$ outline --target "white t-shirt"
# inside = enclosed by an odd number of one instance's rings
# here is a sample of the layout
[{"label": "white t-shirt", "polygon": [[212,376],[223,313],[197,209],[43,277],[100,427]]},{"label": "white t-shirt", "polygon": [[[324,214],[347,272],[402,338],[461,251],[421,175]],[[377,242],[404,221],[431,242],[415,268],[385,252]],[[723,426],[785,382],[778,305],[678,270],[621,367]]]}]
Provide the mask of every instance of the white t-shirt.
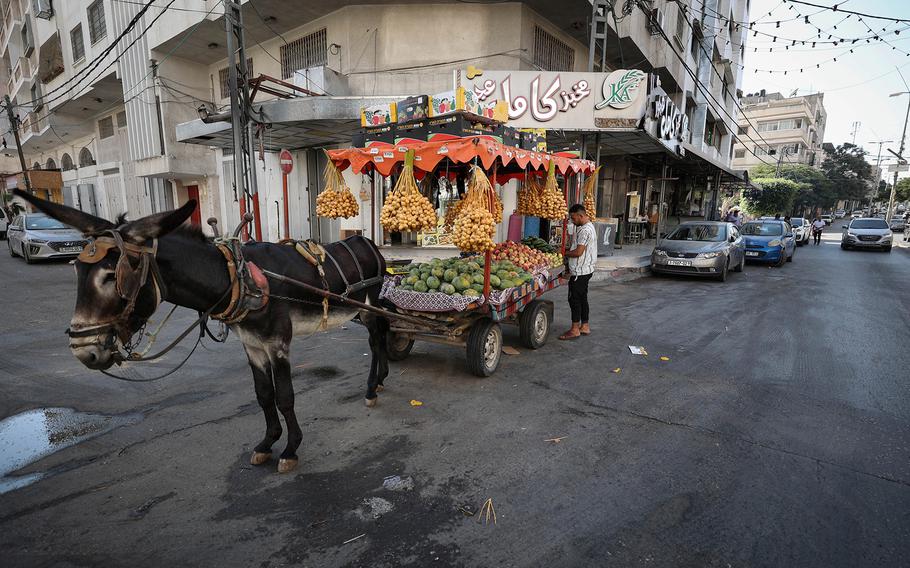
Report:
[{"label": "white t-shirt", "polygon": [[569,270],[572,275],[579,276],[593,274],[596,266],[597,252],[597,239],[596,230],[594,224],[590,222],[576,227],[572,238],[570,250],[573,250],[580,245],[584,245],[585,249],[581,256],[568,259]]},{"label": "white t-shirt", "polygon": [[821,220],[817,220],[812,223],[813,228],[818,229],[823,229],[825,226],[825,222]]}]

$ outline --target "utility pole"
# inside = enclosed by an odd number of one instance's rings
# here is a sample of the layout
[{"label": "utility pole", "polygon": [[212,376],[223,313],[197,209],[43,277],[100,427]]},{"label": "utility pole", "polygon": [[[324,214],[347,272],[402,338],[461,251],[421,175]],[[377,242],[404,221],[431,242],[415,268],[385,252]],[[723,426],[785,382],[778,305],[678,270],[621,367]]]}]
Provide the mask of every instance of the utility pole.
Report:
[{"label": "utility pole", "polygon": [[852,139],[852,145],[856,146],[855,145],[856,140],[856,136],[861,125],[861,122],[855,120],[852,124],[852,129],[851,133]]},{"label": "utility pole", "polygon": [[779,156],[776,167],[776,172],[775,177],[780,177],[780,172],[783,160],[785,156],[789,153],[787,147],[781,147],[779,154]]},{"label": "utility pole", "polygon": [[26,190],[31,193],[32,189],[27,166],[20,141],[18,130],[19,125],[18,120],[13,111],[13,106],[8,95],[4,95],[4,103],[6,107],[8,118],[17,148],[20,163],[23,174]]},{"label": "utility pole", "polygon": [[[231,106],[231,120],[234,155],[234,184],[239,190],[241,218],[245,213],[247,196],[251,198],[254,217],[255,236],[257,241],[262,241],[261,218],[257,185],[251,116],[252,108],[248,83],[247,59],[245,51],[242,14],[240,0],[224,0],[227,41],[229,79]],[[249,235],[244,228],[245,237]]]},{"label": "utility pole", "polygon": [[[895,169],[892,187],[890,193],[888,209],[886,213],[886,221],[890,223],[894,206],[894,202],[896,197],[896,186],[898,181],[899,167],[906,163],[903,153],[905,149],[905,142],[908,123],[908,119],[910,119],[910,97],[908,97],[908,105],[905,118],[899,150],[896,154],[889,149],[891,153],[896,155],[898,159]],[[910,96],[910,91],[904,91],[906,92],[894,93],[889,96],[893,97],[906,94]]]},{"label": "utility pole", "polygon": [[[876,169],[878,176],[876,180],[875,188],[874,192],[878,192],[878,185],[881,180],[881,156],[883,144],[888,143],[893,143],[893,140],[880,140],[878,141],[872,141],[868,143],[873,144],[878,144],[878,151],[876,165]],[[869,202],[870,211],[871,213],[872,203],[874,198],[870,197],[870,204]]]}]

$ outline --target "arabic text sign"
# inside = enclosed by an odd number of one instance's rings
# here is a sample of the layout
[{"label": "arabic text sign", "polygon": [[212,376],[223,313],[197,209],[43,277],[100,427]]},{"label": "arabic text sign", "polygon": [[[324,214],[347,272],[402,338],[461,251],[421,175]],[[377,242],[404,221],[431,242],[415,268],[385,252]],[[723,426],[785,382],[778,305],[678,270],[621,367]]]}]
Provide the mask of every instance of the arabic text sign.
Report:
[{"label": "arabic text sign", "polygon": [[647,74],[639,70],[619,70],[611,73],[591,73],[524,71],[486,71],[469,80],[463,72],[455,71],[456,88],[462,86],[474,92],[480,100],[501,100],[507,103],[509,111],[509,125],[519,128],[539,128],[573,130],[593,130],[596,123],[633,126],[645,115],[647,96]]}]

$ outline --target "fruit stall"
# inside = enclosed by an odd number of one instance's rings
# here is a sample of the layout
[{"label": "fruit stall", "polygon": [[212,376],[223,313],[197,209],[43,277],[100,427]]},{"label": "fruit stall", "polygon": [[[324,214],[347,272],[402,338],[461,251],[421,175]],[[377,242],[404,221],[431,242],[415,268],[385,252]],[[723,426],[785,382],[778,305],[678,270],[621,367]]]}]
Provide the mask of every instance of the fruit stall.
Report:
[{"label": "fruit stall", "polygon": [[[394,186],[385,198],[380,214],[380,222],[387,231],[423,231],[438,225],[436,210],[419,182],[427,176],[462,176],[467,180],[465,191],[446,211],[443,223],[451,231],[452,241],[460,251],[459,257],[433,259],[397,267],[386,277],[381,295],[392,324],[388,345],[390,360],[405,359],[417,340],[465,347],[469,371],[478,376],[490,376],[499,365],[503,340],[501,324],[517,325],[522,346],[535,350],[546,343],[553,317],[553,303],[540,298],[544,293],[565,283],[562,249],[538,237],[494,243],[495,225],[503,220],[503,205],[493,186],[515,178],[521,182],[516,213],[561,221],[566,218],[571,177],[594,174],[594,164],[587,160],[510,147],[484,136],[476,136],[402,144],[328,150],[325,191],[317,198],[317,214],[330,217],[344,216],[350,196],[339,171],[349,168],[360,174],[374,173],[395,179]],[[558,173],[565,180],[562,189],[557,182]]]}]

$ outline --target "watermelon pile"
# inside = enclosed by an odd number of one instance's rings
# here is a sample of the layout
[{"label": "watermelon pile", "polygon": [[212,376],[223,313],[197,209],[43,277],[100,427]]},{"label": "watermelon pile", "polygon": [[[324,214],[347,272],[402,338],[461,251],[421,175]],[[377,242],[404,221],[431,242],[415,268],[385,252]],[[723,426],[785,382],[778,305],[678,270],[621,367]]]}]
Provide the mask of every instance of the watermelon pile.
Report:
[{"label": "watermelon pile", "polygon": [[[440,293],[455,296],[480,297],[483,291],[484,279],[483,260],[476,258],[452,258],[448,259],[434,259],[426,263],[415,263],[407,266],[407,275],[403,277],[397,289],[424,293]],[[492,262],[490,280],[491,288],[495,290],[506,290],[532,281],[532,275],[508,260]]]}]

